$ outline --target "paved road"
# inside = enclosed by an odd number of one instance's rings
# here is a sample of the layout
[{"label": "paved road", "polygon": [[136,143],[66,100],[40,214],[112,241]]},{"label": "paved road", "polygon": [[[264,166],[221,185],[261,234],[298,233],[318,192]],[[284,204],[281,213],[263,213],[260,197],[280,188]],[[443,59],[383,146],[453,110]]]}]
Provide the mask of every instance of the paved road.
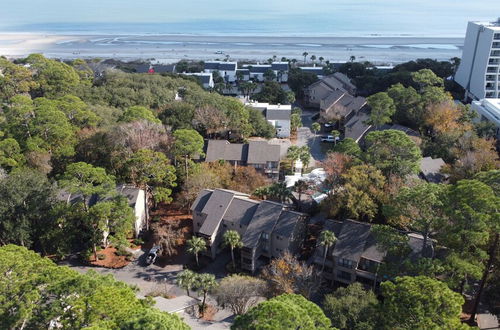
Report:
[{"label": "paved road", "polygon": [[[116,280],[122,281],[139,289],[137,296],[141,298],[153,291],[166,291],[169,295],[176,296],[186,295],[186,291],[178,287],[175,282],[177,273],[183,269],[183,264],[169,264],[164,267],[155,265],[145,266],[144,260],[146,255],[146,251],[139,251],[136,256],[140,257],[128,265],[120,269],[109,269],[84,265],[76,258],[62,262],[61,265],[65,265],[70,267],[81,273],[85,273],[92,270],[104,275],[110,274],[114,276]],[[219,309],[212,322],[200,320],[185,312],[179,314],[192,329],[229,329],[234,317],[229,310]],[[230,259],[230,255],[227,253],[221,255],[216,261],[209,264],[202,272],[212,273],[219,279],[225,276],[225,266]],[[210,295],[207,302],[216,305],[216,301]],[[192,292],[190,296],[196,296],[196,292]]]},{"label": "paved road", "polygon": [[321,148],[320,133],[317,137],[311,130],[311,126],[314,121],[310,118],[316,114],[317,114],[317,111],[313,111],[303,110],[302,119],[303,127],[299,128],[297,133],[297,137],[296,146],[302,146],[306,145],[309,146],[312,158],[311,162],[309,166],[312,167],[318,166],[317,162],[323,161],[325,158],[325,154]]}]

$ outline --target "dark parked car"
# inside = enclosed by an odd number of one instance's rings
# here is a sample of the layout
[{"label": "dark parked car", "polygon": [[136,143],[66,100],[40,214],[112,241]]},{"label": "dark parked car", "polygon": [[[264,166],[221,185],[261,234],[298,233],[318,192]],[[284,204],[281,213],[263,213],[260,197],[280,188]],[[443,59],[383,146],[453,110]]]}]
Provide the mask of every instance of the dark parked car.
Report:
[{"label": "dark parked car", "polygon": [[161,251],[161,247],[159,246],[153,246],[150,250],[146,258],[146,264],[149,265],[153,264],[155,262],[158,255]]}]

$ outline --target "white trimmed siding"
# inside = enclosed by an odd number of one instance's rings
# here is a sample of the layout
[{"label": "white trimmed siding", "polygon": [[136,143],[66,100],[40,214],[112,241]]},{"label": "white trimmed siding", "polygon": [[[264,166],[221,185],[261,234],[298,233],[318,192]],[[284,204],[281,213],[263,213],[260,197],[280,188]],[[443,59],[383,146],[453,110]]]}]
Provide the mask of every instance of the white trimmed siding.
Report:
[{"label": "white trimmed siding", "polygon": [[137,200],[135,204],[134,213],[136,218],[135,223],[135,233],[136,237],[137,237],[146,224],[147,218],[146,202],[145,191],[141,189],[138,193]]}]

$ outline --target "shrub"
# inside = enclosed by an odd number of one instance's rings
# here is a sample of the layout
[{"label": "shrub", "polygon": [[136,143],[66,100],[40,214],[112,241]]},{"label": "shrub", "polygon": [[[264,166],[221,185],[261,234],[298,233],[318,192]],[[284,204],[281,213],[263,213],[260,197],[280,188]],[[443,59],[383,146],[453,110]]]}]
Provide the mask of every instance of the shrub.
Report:
[{"label": "shrub", "polygon": [[137,246],[139,246],[143,244],[144,244],[144,240],[140,239],[141,238],[136,238],[133,240],[133,244]]}]

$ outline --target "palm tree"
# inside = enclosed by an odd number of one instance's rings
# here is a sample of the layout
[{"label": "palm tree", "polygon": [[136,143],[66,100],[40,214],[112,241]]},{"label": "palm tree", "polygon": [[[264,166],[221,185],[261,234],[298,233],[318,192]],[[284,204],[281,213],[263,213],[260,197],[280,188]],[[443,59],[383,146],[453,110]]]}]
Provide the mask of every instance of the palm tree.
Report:
[{"label": "palm tree", "polygon": [[204,315],[207,293],[217,286],[217,283],[214,275],[213,274],[203,273],[205,274],[200,274],[196,276],[196,286],[201,290],[203,294],[203,298],[201,308],[201,312],[202,318]]},{"label": "palm tree", "polygon": [[275,183],[269,186],[269,195],[272,199],[277,200],[282,203],[286,202],[287,199],[291,197],[291,193],[290,189],[287,188],[285,183],[283,182],[278,182],[280,183]]},{"label": "palm tree", "polygon": [[350,62],[354,62],[356,59],[357,58],[353,55],[351,55],[350,58]]},{"label": "palm tree", "polygon": [[308,165],[309,165],[311,156],[310,154],[310,150],[308,146],[303,146],[299,148],[299,152],[300,154],[299,158],[301,161],[303,165],[303,170],[307,169]]},{"label": "palm tree", "polygon": [[315,55],[311,55],[311,57],[310,58],[313,63],[315,63],[316,57]]},{"label": "palm tree", "polygon": [[267,197],[269,193],[269,186],[266,186],[262,187],[256,188],[254,192],[253,191],[253,195],[261,199],[267,199]]},{"label": "palm tree", "polygon": [[319,58],[320,64],[322,64],[324,60],[324,57],[320,56]]},{"label": "palm tree", "polygon": [[294,191],[298,193],[298,206],[300,212],[301,206],[301,198],[303,193],[309,188],[309,184],[305,181],[303,180],[299,180],[295,182],[294,187],[293,186]]},{"label": "palm tree", "polygon": [[323,271],[325,266],[328,249],[335,243],[337,239],[335,235],[332,231],[327,230],[323,230],[320,235],[319,240],[319,244],[323,246],[324,248],[324,254],[322,267],[321,271]]},{"label": "palm tree", "polygon": [[224,233],[223,237],[223,241],[224,245],[229,246],[231,251],[232,262],[233,266],[233,270],[236,269],[234,254],[234,248],[239,248],[243,246],[240,235],[237,231],[233,230],[229,230]]},{"label": "palm tree", "polygon": [[315,135],[314,140],[315,141],[317,133],[321,130],[321,125],[319,123],[315,122],[313,123],[312,123],[311,127]]},{"label": "palm tree", "polygon": [[300,148],[297,146],[293,145],[289,147],[287,151],[287,155],[286,157],[291,161],[291,165],[292,169],[293,170],[295,166],[295,162],[299,159],[300,159]]},{"label": "palm tree", "polygon": [[204,251],[207,249],[205,241],[202,237],[193,236],[190,240],[187,240],[188,247],[187,252],[195,255],[196,261],[197,266],[199,266],[199,260],[198,256],[200,252]]},{"label": "palm tree", "polygon": [[177,283],[181,288],[186,289],[188,297],[190,295],[190,291],[189,290],[193,287],[196,282],[196,280],[197,274],[192,271],[188,269],[186,269],[178,274],[177,277]]},{"label": "palm tree", "polygon": [[304,57],[304,65],[306,62],[306,58],[308,54],[309,56],[309,53],[307,52],[303,52],[302,56]]},{"label": "palm tree", "polygon": [[340,136],[340,132],[338,130],[334,130],[330,132],[332,133],[331,134],[334,138],[334,145],[336,145],[337,140],[336,138]]},{"label": "palm tree", "polygon": [[297,59],[293,58],[295,59],[292,59],[291,61],[293,65],[294,68],[296,65]]}]

